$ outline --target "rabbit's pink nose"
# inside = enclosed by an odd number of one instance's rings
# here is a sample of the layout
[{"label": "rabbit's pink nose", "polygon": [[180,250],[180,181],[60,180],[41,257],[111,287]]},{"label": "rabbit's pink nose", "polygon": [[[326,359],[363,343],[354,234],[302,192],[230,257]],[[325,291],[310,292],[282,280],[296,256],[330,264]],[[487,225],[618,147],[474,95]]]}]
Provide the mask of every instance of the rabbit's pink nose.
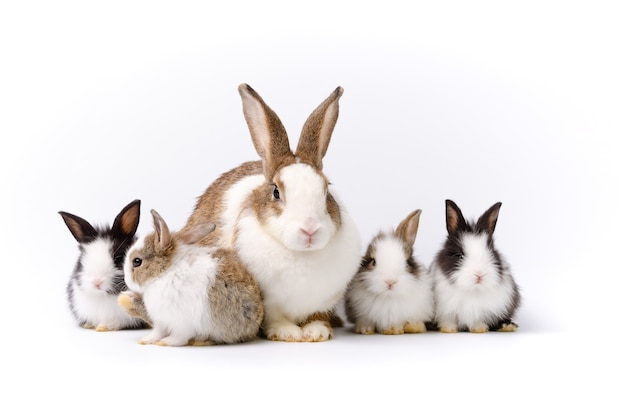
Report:
[{"label": "rabbit's pink nose", "polygon": [[482,273],[476,273],[474,274],[475,278],[475,282],[478,284],[482,282],[484,277],[484,274]]},{"label": "rabbit's pink nose", "polygon": [[302,232],[306,239],[306,243],[307,247],[309,247],[313,245],[314,241],[314,237],[317,231],[317,229],[307,229],[301,228],[300,231]]},{"label": "rabbit's pink nose", "polygon": [[93,280],[93,282],[92,282],[95,287],[100,290],[101,288],[102,290],[102,284],[103,284],[102,280],[96,279],[97,280]]},{"label": "rabbit's pink nose", "polygon": [[393,279],[387,279],[383,282],[385,282],[387,286],[387,290],[391,290],[393,287],[397,282],[397,280]]},{"label": "rabbit's pink nose", "polygon": [[306,228],[308,229],[303,228],[299,228],[301,229],[299,230],[307,236],[310,237],[314,236],[318,229],[312,229]]},{"label": "rabbit's pink nose", "polygon": [[310,217],[311,218],[307,218],[301,226],[300,229],[302,232],[309,236],[313,236],[320,228],[320,224],[319,221],[314,218]]}]

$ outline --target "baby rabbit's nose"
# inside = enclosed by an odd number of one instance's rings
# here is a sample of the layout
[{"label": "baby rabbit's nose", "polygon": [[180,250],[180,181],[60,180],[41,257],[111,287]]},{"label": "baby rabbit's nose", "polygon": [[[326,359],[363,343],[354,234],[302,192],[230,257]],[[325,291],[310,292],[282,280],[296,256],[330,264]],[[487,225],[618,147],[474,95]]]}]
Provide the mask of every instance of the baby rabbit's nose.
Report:
[{"label": "baby rabbit's nose", "polygon": [[384,282],[386,283],[388,291],[389,290],[391,290],[396,283],[398,281],[394,279],[385,279]]}]

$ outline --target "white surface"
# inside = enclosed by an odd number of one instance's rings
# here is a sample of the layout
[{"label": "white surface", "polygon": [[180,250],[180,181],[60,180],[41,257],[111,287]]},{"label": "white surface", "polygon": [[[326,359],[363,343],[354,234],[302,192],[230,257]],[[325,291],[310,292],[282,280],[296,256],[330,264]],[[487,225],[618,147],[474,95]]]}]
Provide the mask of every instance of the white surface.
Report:
[{"label": "white surface", "polygon": [[[432,5],[396,2],[269,2],[204,5],[148,2],[4,2],[0,7],[0,167],[3,228],[2,375],[5,384],[0,406],[14,407],[10,412],[31,412],[32,407],[52,407],[71,412],[202,410],[305,412],[374,410],[516,412],[559,410],[622,412],[624,358],[622,332],[624,279],[623,248],[625,199],[624,136],[624,12],[609,3],[497,2],[451,3]],[[242,114],[237,84],[248,82],[282,118],[294,145],[306,116],[339,84],[345,88],[338,121],[325,162],[325,171],[362,230],[363,246],[379,228],[394,226],[416,207],[423,210],[416,245],[418,259],[428,264],[445,237],[444,199],[453,198],[468,216],[476,217],[496,201],[503,201],[495,241],[512,266],[525,300],[517,318],[520,328],[516,334],[360,336],[343,329],[327,344],[286,344],[263,341],[237,346],[205,348],[163,348],[136,344],[143,332],[96,333],[75,327],[66,308],[65,285],[79,251],[57,212],[62,209],[96,222],[111,222],[122,207],[135,198],[142,199],[141,235],[150,230],[148,210],[155,207],[175,230],[184,224],[200,194],[222,171],[256,157]]]}]

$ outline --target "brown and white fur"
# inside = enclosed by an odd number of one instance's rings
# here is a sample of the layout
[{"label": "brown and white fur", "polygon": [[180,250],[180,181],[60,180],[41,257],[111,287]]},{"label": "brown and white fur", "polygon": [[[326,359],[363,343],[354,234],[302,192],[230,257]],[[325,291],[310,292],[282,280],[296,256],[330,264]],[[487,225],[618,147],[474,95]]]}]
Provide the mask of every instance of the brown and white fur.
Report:
[{"label": "brown and white fur", "polygon": [[410,213],[394,230],[381,232],[372,239],[361,262],[361,267],[349,286],[345,298],[345,307],[348,320],[354,324],[354,332],[361,334],[372,334],[376,332],[384,334],[424,333],[427,329],[427,325],[432,321],[434,309],[432,283],[426,268],[415,258],[413,249],[418,228],[421,209]]},{"label": "brown and white fur", "polygon": [[325,341],[334,337],[331,321],[335,320],[335,310],[360,262],[360,236],[356,226],[329,186],[329,182],[322,170],[322,160],[326,153],[338,116],[338,101],[344,90],[340,86],[311,113],[304,125],[295,153],[290,148],[288,136],[282,123],[274,112],[250,86],[243,84],[239,86],[244,113],[254,146],[261,160],[245,163],[221,175],[202,195],[185,227],[190,228],[202,223],[215,222],[218,228],[209,238],[223,248],[234,248],[241,259],[259,283],[264,296],[265,314],[263,333],[270,340],[304,342]]},{"label": "brown and white fur", "polygon": [[152,330],[139,343],[172,346],[225,344],[251,341],[257,337],[263,318],[263,309],[261,293],[257,283],[238,259],[234,251],[206,246],[198,243],[216,227],[210,223],[177,232],[170,232],[166,223],[156,211],[151,210],[155,231],[135,243],[128,252],[124,266],[125,280],[131,292],[123,292],[117,300],[131,314],[137,314],[152,324]]},{"label": "brown and white fur", "polygon": [[508,264],[494,245],[493,235],[501,206],[499,201],[484,212],[475,223],[466,221],[459,207],[452,200],[446,200],[446,222],[448,235],[444,244],[435,257],[430,269],[435,285],[435,320],[441,332],[454,333],[460,330],[468,330],[474,333],[482,333],[492,330],[511,332],[516,330],[517,326],[512,319],[520,305],[521,299],[519,288],[512,275]]}]

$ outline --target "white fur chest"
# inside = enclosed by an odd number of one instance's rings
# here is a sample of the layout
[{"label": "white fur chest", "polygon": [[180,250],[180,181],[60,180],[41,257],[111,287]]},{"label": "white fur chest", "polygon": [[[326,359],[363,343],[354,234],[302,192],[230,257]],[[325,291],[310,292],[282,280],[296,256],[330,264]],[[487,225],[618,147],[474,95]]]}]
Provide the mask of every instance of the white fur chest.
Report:
[{"label": "white fur chest", "polygon": [[260,175],[243,178],[228,191],[226,207],[222,215],[224,246],[235,248],[240,258],[257,280],[263,292],[265,308],[275,309],[292,320],[300,320],[314,313],[330,310],[339,302],[349,282],[359,268],[361,245],[358,230],[350,217],[342,210],[342,223],[327,245],[320,250],[302,251],[290,250],[269,234],[258,221],[251,210],[242,210],[242,205],[248,194],[265,179]]},{"label": "white fur chest", "polygon": [[169,328],[181,326],[187,326],[200,334],[204,334],[210,331],[211,325],[210,305],[208,296],[208,292],[215,280],[218,267],[218,262],[210,255],[211,249],[186,246],[181,247],[189,251],[179,255],[170,268],[144,287],[143,297],[146,308],[154,323]]},{"label": "white fur chest", "polygon": [[509,305],[513,290],[513,286],[509,279],[505,278],[501,283],[486,289],[470,289],[458,287],[446,277],[441,269],[437,266],[433,265],[432,273],[435,281],[436,313],[438,318],[448,318],[453,317],[461,326],[470,326],[478,322],[488,322],[496,315],[503,313]]},{"label": "white fur chest", "polygon": [[311,251],[293,251],[287,249],[264,232],[254,218],[245,216],[240,222],[241,233],[235,244],[242,260],[253,273],[263,292],[265,305],[269,308],[277,308],[285,315],[295,320],[301,320],[313,313],[332,309],[341,298],[347,285],[358,268],[360,261],[360,242],[353,237],[355,227],[351,219],[345,215],[341,227],[327,246],[321,250]]}]

